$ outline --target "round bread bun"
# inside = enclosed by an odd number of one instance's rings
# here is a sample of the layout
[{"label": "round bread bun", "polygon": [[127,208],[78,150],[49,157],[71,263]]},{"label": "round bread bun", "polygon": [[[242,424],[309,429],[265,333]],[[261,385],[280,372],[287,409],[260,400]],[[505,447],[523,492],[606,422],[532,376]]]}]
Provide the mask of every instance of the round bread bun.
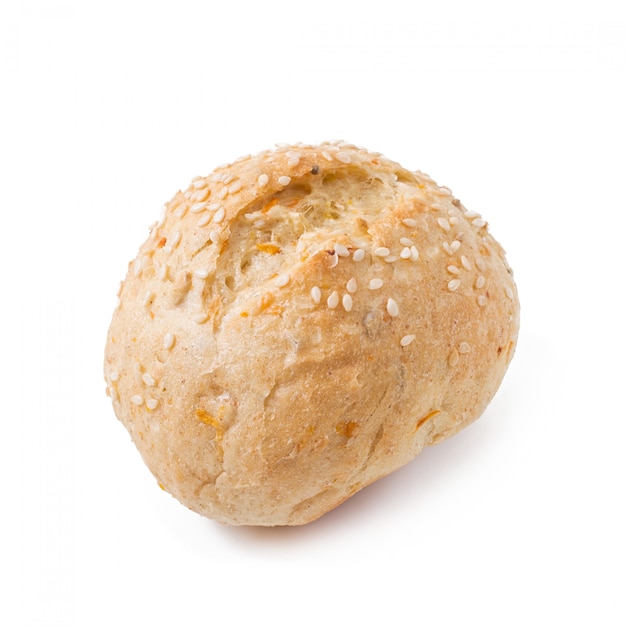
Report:
[{"label": "round bread bun", "polygon": [[196,177],[166,205],[161,220],[153,226],[122,284],[106,343],[105,378],[113,407],[161,487],[195,512],[224,523],[238,525],[301,525],[316,519],[367,485],[408,463],[426,446],[443,441],[479,417],[498,389],[515,349],[519,325],[519,305],[516,288],[502,249],[489,233],[486,222],[423,173],[410,171],[381,155],[340,141],[315,145],[284,146],[222,166],[206,177]]}]

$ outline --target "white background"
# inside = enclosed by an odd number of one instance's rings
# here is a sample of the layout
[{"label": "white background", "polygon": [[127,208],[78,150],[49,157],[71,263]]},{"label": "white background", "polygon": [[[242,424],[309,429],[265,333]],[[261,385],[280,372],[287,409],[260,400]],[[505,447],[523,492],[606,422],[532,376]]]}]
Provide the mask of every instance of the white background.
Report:
[{"label": "white background", "polygon": [[[2,295],[0,485],[0,623],[9,625],[214,624],[626,624],[626,433],[624,316],[626,209],[626,22],[618,1],[434,2],[367,1],[256,2],[0,0],[0,178]],[[101,372],[104,343],[118,284],[165,201],[198,174],[278,142],[314,142],[338,137],[378,151],[449,186],[468,208],[482,214],[509,254],[523,302],[519,349],[497,397],[477,423],[307,527],[268,529],[224,527],[189,512],[157,487],[109,405]]]}]

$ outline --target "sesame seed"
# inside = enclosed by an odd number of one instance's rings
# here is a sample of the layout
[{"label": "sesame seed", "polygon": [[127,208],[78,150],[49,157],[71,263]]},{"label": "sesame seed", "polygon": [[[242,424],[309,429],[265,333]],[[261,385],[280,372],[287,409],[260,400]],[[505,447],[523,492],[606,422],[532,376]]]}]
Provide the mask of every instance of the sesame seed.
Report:
[{"label": "sesame seed", "polygon": [[472,267],[469,261],[466,256],[462,255],[461,258],[461,263],[465,269],[470,270],[472,269]]},{"label": "sesame seed", "polygon": [[207,186],[207,183],[205,179],[201,177],[197,177],[197,178],[193,180],[193,185],[194,189],[202,189]]},{"label": "sesame seed", "polygon": [[218,199],[223,200],[228,194],[228,187],[223,187],[217,195]]},{"label": "sesame seed", "polygon": [[291,177],[285,175],[278,177],[278,183],[283,186],[289,185],[289,184],[291,181]]},{"label": "sesame seed", "polygon": [[229,188],[229,193],[231,194],[235,194],[241,190],[242,188],[242,184],[241,180],[236,180]]},{"label": "sesame seed", "polygon": [[112,382],[117,382],[119,379],[119,374],[116,370],[112,370],[109,377]]},{"label": "sesame seed", "polygon": [[514,299],[514,293],[511,287],[507,286],[505,290],[506,293],[508,297],[512,300]]},{"label": "sesame seed", "polygon": [[383,280],[379,278],[374,278],[369,281],[368,288],[371,290],[375,290],[380,289],[383,285]]},{"label": "sesame seed", "polygon": [[264,186],[268,184],[269,180],[269,176],[266,174],[262,174],[258,177],[257,181],[258,185],[263,187]]},{"label": "sesame seed", "polygon": [[163,348],[167,350],[171,349],[173,346],[175,342],[175,337],[171,332],[170,334],[169,332],[165,334],[163,341]]},{"label": "sesame seed", "polygon": [[143,397],[140,395],[132,395],[130,399],[132,403],[133,403],[139,406],[143,404]]},{"label": "sesame seed", "polygon": [[180,241],[181,239],[181,235],[180,231],[176,231],[172,237],[168,245],[173,249]]},{"label": "sesame seed", "polygon": [[318,286],[314,286],[311,290],[311,297],[315,304],[319,304],[321,300],[321,291],[319,287]]},{"label": "sesame seed", "polygon": [[346,287],[348,292],[351,293],[355,293],[357,290],[357,283],[356,278],[352,277],[347,283]]},{"label": "sesame seed", "polygon": [[198,278],[203,279],[207,278],[209,274],[209,270],[207,269],[199,269],[194,271],[194,275]]},{"label": "sesame seed", "polygon": [[198,213],[205,210],[207,206],[205,202],[199,202],[191,206],[190,211],[193,213]]},{"label": "sesame seed", "polygon": [[135,278],[139,277],[142,272],[142,265],[141,261],[138,257],[134,262],[133,265],[133,272]]},{"label": "sesame seed", "polygon": [[481,306],[481,307],[486,305],[487,301],[485,296],[481,294],[481,295],[478,296],[477,301],[478,305]]},{"label": "sesame seed", "polygon": [[484,220],[481,218],[477,218],[472,221],[472,224],[478,228],[484,227],[486,224],[485,220]]},{"label": "sesame seed", "polygon": [[207,213],[200,218],[197,223],[201,227],[206,225],[210,222],[213,217],[213,214],[209,213]]},{"label": "sesame seed", "polygon": [[209,190],[206,186],[200,189],[193,193],[190,199],[193,202],[202,202],[206,200],[209,195]]},{"label": "sesame seed", "polygon": [[390,298],[389,298],[386,305],[386,309],[388,313],[391,317],[397,317],[399,314],[399,309],[398,305],[394,299]]},{"label": "sesame seed", "polygon": [[334,244],[334,249],[337,255],[342,257],[346,257],[350,256],[350,253],[348,248],[341,244],[338,243]]},{"label": "sesame seed", "polygon": [[478,269],[483,272],[486,270],[486,264],[484,260],[480,257],[478,257],[475,261],[475,263]]},{"label": "sesame seed", "polygon": [[390,252],[389,248],[381,246],[373,250],[373,254],[376,256],[380,257],[384,257],[389,256]]},{"label": "sesame seed", "polygon": [[347,312],[351,311],[353,306],[353,300],[350,294],[344,294],[342,298],[342,304],[344,308]]},{"label": "sesame seed", "polygon": [[458,364],[459,360],[460,359],[458,350],[454,349],[450,354],[448,358],[448,362],[450,366],[454,366]]},{"label": "sesame seed", "polygon": [[300,157],[298,156],[293,156],[288,159],[287,163],[288,167],[294,167],[298,165],[300,161]]},{"label": "sesame seed", "polygon": [[158,400],[156,399],[151,399],[153,398],[146,400],[146,405],[148,409],[153,410],[158,406]]},{"label": "sesame seed", "polygon": [[461,342],[458,347],[458,351],[460,354],[464,354],[468,353],[472,350],[471,349],[470,345],[466,342]]},{"label": "sesame seed", "polygon": [[333,159],[331,155],[330,155],[328,151],[322,151],[321,153],[324,158],[329,161],[332,161]]},{"label": "sesame seed", "polygon": [[439,188],[439,192],[443,195],[444,195],[448,196],[452,194],[452,190],[447,187],[443,186]]},{"label": "sesame seed", "polygon": [[453,253],[453,252],[449,243],[446,241],[447,242],[443,242],[442,246],[444,250],[448,255],[452,255]]},{"label": "sesame seed", "polygon": [[400,258],[396,255],[388,255],[383,258],[384,262],[391,263],[396,261]]},{"label": "sesame seed", "polygon": [[152,302],[154,296],[153,292],[149,291],[145,294],[142,304],[145,307],[149,306]]},{"label": "sesame seed", "polygon": [[353,254],[353,261],[357,262],[362,261],[365,255],[365,251],[362,249],[356,249]]},{"label": "sesame seed", "polygon": [[174,216],[180,219],[184,216],[188,208],[188,206],[186,203],[179,205],[174,212]]},{"label": "sesame seed", "polygon": [[224,172],[221,176],[221,181],[224,185],[228,185],[233,179],[234,181],[234,176],[232,173]]},{"label": "sesame seed", "polygon": [[479,275],[477,278],[476,282],[475,284],[477,289],[480,289],[485,285],[486,281],[485,277],[483,275]]},{"label": "sesame seed", "polygon": [[468,211],[465,213],[465,217],[468,219],[476,218],[481,216],[477,213],[473,211]]},{"label": "sesame seed", "polygon": [[209,234],[209,238],[211,242],[215,244],[219,242],[219,231],[215,230],[211,230]]},{"label": "sesame seed", "polygon": [[162,281],[166,279],[168,274],[169,268],[167,264],[163,264],[160,268],[158,272],[157,278]]},{"label": "sesame seed", "polygon": [[338,291],[333,291],[327,300],[327,307],[333,309],[337,307],[339,302],[339,296],[337,292]]},{"label": "sesame seed", "polygon": [[451,227],[450,228],[450,224],[446,218],[441,217],[437,219],[437,221],[438,225],[445,231],[449,231]]},{"label": "sesame seed", "polygon": [[449,219],[450,226],[451,225],[457,225],[459,221],[457,216],[451,216]]},{"label": "sesame seed", "polygon": [[223,207],[220,207],[216,212],[213,217],[213,222],[217,224],[221,222],[224,219],[225,215],[225,211]]},{"label": "sesame seed", "polygon": [[449,265],[448,267],[447,265],[447,271],[452,274],[458,275],[460,272],[459,268],[458,267],[453,265]]},{"label": "sesame seed", "polygon": [[406,218],[402,220],[402,223],[406,226],[410,228],[414,228],[418,226],[418,224],[416,220],[411,218]]},{"label": "sesame seed", "polygon": [[193,321],[197,323],[197,324],[201,324],[205,323],[208,319],[208,313],[202,313],[198,314],[193,317]]},{"label": "sesame seed", "polygon": [[415,338],[415,334],[408,334],[403,336],[400,340],[400,344],[402,347],[406,347],[412,343]]},{"label": "sesame seed", "polygon": [[447,286],[448,290],[453,291],[457,290],[461,283],[462,282],[458,279],[453,279],[449,281]]},{"label": "sesame seed", "polygon": [[289,282],[291,277],[287,274],[279,274],[274,281],[274,283],[277,287],[281,287],[286,286]]},{"label": "sesame seed", "polygon": [[418,260],[419,256],[419,253],[416,247],[417,246],[411,246],[410,250],[411,254],[411,260],[414,261]]},{"label": "sesame seed", "polygon": [[155,385],[155,381],[154,379],[149,373],[145,372],[144,374],[143,372],[142,378],[143,382],[148,386],[153,386]]},{"label": "sesame seed", "polygon": [[342,151],[335,153],[335,158],[339,161],[345,164],[350,164],[352,161],[351,155],[346,152],[340,152]]},{"label": "sesame seed", "polygon": [[410,246],[414,245],[414,241],[409,238],[405,237],[401,237],[403,238],[400,238],[400,243],[404,246],[410,247]]},{"label": "sesame seed", "polygon": [[411,256],[411,251],[409,247],[404,247],[401,252],[400,254],[400,258],[405,259],[409,259]]},{"label": "sesame seed", "polygon": [[450,245],[450,248],[453,253],[455,253],[460,248],[461,244],[461,242],[460,241],[455,239]]}]

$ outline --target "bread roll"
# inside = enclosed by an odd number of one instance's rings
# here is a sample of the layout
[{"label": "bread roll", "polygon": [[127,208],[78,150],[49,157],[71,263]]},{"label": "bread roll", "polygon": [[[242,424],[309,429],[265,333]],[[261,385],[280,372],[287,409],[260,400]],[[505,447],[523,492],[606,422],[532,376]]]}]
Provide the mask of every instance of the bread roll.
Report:
[{"label": "bread roll", "polygon": [[519,326],[519,304],[515,285],[503,251],[489,233],[486,222],[423,173],[410,171],[381,155],[344,143],[284,146],[222,166],[206,177],[196,177],[166,205],[161,221],[153,226],[122,284],[106,343],[105,378],[113,407],[160,486],[192,510],[223,523],[238,525],[301,525],[316,519],[367,485],[406,464],[426,446],[443,441],[480,416],[498,388],[514,352]]}]

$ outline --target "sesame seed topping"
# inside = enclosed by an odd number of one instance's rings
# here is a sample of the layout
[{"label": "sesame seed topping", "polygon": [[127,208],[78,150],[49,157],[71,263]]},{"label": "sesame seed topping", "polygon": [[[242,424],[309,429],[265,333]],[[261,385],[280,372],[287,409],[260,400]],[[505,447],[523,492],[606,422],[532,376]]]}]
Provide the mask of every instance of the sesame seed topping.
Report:
[{"label": "sesame seed topping", "polygon": [[486,224],[485,220],[484,220],[481,218],[477,218],[472,221],[472,224],[478,228],[484,227]]},{"label": "sesame seed topping", "polygon": [[373,250],[373,254],[376,256],[380,257],[384,257],[389,256],[390,252],[389,248],[382,246]]},{"label": "sesame seed topping", "polygon": [[449,265],[448,267],[447,265],[447,271],[452,274],[458,275],[460,272],[459,268],[458,267],[453,265]]},{"label": "sesame seed topping", "polygon": [[411,254],[411,260],[414,261],[418,260],[419,256],[419,253],[416,247],[417,246],[411,246],[410,250]]},{"label": "sesame seed topping", "polygon": [[396,255],[388,255],[384,257],[383,258],[384,262],[391,263],[396,261],[400,258]]},{"label": "sesame seed topping", "polygon": [[315,304],[319,304],[321,300],[321,291],[319,287],[318,286],[314,286],[311,290],[311,297]]},{"label": "sesame seed topping", "polygon": [[369,281],[368,288],[371,290],[375,290],[380,289],[383,285],[383,280],[379,278],[374,278]]},{"label": "sesame seed topping", "polygon": [[145,294],[142,304],[145,307],[149,306],[152,302],[154,296],[153,292],[149,291]]},{"label": "sesame seed topping", "polygon": [[459,221],[457,216],[451,216],[449,219],[450,226],[451,225],[457,225]]},{"label": "sesame seed topping", "polygon": [[193,317],[193,321],[197,323],[197,324],[201,324],[205,323],[208,319],[208,313],[202,313],[198,314]]},{"label": "sesame seed topping", "polygon": [[184,216],[189,206],[185,203],[180,205],[176,208],[174,212],[174,216],[180,219]]},{"label": "sesame seed topping", "polygon": [[237,180],[231,184],[229,188],[229,193],[231,194],[235,194],[241,190],[242,188],[242,184],[241,180]]},{"label": "sesame seed topping", "polygon": [[356,278],[352,277],[347,283],[346,287],[348,292],[351,293],[355,293],[357,290],[357,283]]},{"label": "sesame seed topping", "polygon": [[329,152],[327,151],[322,151],[321,153],[324,158],[329,161],[332,161],[333,159]]},{"label": "sesame seed topping", "polygon": [[193,185],[194,189],[202,189],[207,186],[207,183],[205,179],[201,177],[196,177],[193,181]]},{"label": "sesame seed topping", "polygon": [[403,238],[400,238],[400,243],[404,246],[410,247],[410,246],[414,245],[414,241],[409,238],[405,237],[401,237]]},{"label": "sesame seed topping", "polygon": [[403,336],[400,340],[400,344],[402,347],[406,347],[412,343],[415,338],[415,334],[408,334]]},{"label": "sesame seed topping", "polygon": [[291,277],[287,274],[280,274],[275,278],[274,283],[277,287],[281,287],[286,286],[289,282]]},{"label": "sesame seed topping", "polygon": [[486,297],[482,294],[478,296],[477,301],[478,305],[481,306],[481,307],[486,305],[487,301]]},{"label": "sesame seed topping", "polygon": [[163,341],[163,348],[167,350],[171,349],[173,346],[175,342],[175,336],[171,333],[169,332],[165,334]]},{"label": "sesame seed topping", "polygon": [[266,174],[262,174],[258,177],[257,181],[258,185],[263,187],[264,186],[268,184],[269,180],[269,176]]},{"label": "sesame seed topping", "polygon": [[454,349],[450,354],[448,358],[448,362],[450,366],[454,366],[458,364],[459,360],[460,359],[458,350]]},{"label": "sesame seed topping", "polygon": [[153,410],[158,406],[158,400],[156,399],[151,398],[146,401],[146,405],[148,409]]},{"label": "sesame seed topping", "polygon": [[209,238],[212,243],[218,243],[219,241],[219,231],[215,230],[211,230],[209,234]]},{"label": "sesame seed topping", "polygon": [[228,195],[228,191],[229,193],[228,187],[223,187],[217,195],[218,199],[222,200]]},{"label": "sesame seed topping", "polygon": [[198,226],[205,226],[210,222],[213,217],[213,214],[209,213],[207,213],[201,217],[198,221]]},{"label": "sesame seed topping", "polygon": [[461,258],[461,263],[465,269],[470,270],[472,269],[472,267],[469,261],[466,256],[462,255]]},{"label": "sesame seed topping", "polygon": [[155,381],[154,379],[149,373],[145,372],[144,374],[143,372],[142,378],[143,382],[148,386],[153,386],[155,385]]},{"label": "sesame seed topping", "polygon": [[289,158],[287,162],[288,167],[294,167],[298,165],[300,161],[300,157],[296,155],[294,155]]},{"label": "sesame seed topping", "polygon": [[168,245],[172,248],[173,248],[179,243],[181,239],[181,235],[180,231],[176,231],[172,237]]},{"label": "sesame seed topping", "polygon": [[480,257],[476,258],[475,263],[478,269],[483,272],[486,270],[486,264],[484,260]]},{"label": "sesame seed topping", "polygon": [[190,199],[193,202],[202,202],[206,200],[206,199],[209,195],[209,191],[208,187],[205,186],[205,187],[198,190],[194,193],[192,195]]},{"label": "sesame seed topping", "polygon": [[365,251],[362,249],[356,249],[353,254],[353,261],[357,262],[362,261],[365,255]]},{"label": "sesame seed topping", "polygon": [[342,151],[335,153],[335,158],[339,161],[345,164],[350,164],[352,161],[351,155],[346,152],[340,152]]},{"label": "sesame seed topping", "polygon": [[455,239],[450,245],[450,248],[453,253],[455,253],[459,249],[461,245],[461,241]]},{"label": "sesame seed topping", "polygon": [[416,220],[411,218],[406,218],[402,220],[402,223],[406,226],[410,228],[414,228],[418,226],[418,224]]},{"label": "sesame seed topping", "polygon": [[289,185],[289,184],[291,181],[291,177],[285,175],[278,177],[278,183],[283,186]]},{"label": "sesame seed topping", "polygon": [[443,186],[439,188],[439,192],[443,195],[444,195],[448,196],[452,194],[452,190],[447,187]]},{"label": "sesame seed topping", "polygon": [[159,280],[163,281],[167,278],[168,274],[169,268],[167,264],[163,264],[160,268],[158,272],[157,277]]},{"label": "sesame seed topping", "polygon": [[199,269],[194,271],[194,275],[198,278],[203,279],[207,278],[209,274],[209,270],[207,269]]},{"label": "sesame seed topping", "polygon": [[142,405],[144,400],[142,396],[140,395],[132,395],[130,399],[132,403],[138,405],[138,406]]},{"label": "sesame seed topping", "polygon": [[217,224],[221,222],[224,219],[225,215],[225,209],[221,206],[216,212],[213,217],[213,222]]},{"label": "sesame seed topping", "polygon": [[453,291],[457,290],[461,283],[462,282],[458,279],[453,279],[449,281],[447,286],[448,290]]},{"label": "sesame seed topping", "polygon": [[116,370],[112,370],[110,373],[109,377],[112,382],[117,382],[119,379],[119,374]]},{"label": "sesame seed topping", "polygon": [[344,294],[342,298],[342,304],[344,308],[347,312],[351,311],[353,306],[353,300],[350,294]]},{"label": "sesame seed topping", "polygon": [[453,253],[453,252],[450,245],[446,240],[445,242],[443,242],[442,246],[444,250],[448,255],[452,255]]},{"label": "sesame seed topping", "polygon": [[198,213],[205,210],[207,206],[205,202],[199,202],[191,206],[190,211],[193,213]]},{"label": "sesame seed topping", "polygon": [[409,259],[411,256],[411,251],[409,247],[404,247],[400,253],[400,258],[405,259]]},{"label": "sesame seed topping", "polygon": [[475,284],[477,289],[480,289],[485,285],[486,281],[485,277],[483,275],[479,275],[477,279]]},{"label": "sesame seed topping", "polygon": [[386,305],[386,309],[388,313],[391,317],[397,317],[399,314],[399,309],[398,305],[394,299],[390,298],[389,298]]},{"label": "sesame seed topping", "polygon": [[470,353],[471,349],[470,345],[466,342],[461,342],[458,347],[458,352],[461,354],[465,354]]},{"label": "sesame seed topping", "polygon": [[333,309],[337,307],[339,302],[339,296],[337,292],[338,291],[333,291],[327,300],[327,307]]},{"label": "sesame seed topping", "polygon": [[438,225],[445,231],[449,231],[451,227],[449,221],[445,218],[441,217],[437,219],[437,221]]},{"label": "sesame seed topping", "polygon": [[133,272],[135,278],[139,277],[142,271],[142,265],[141,260],[138,258],[134,261],[133,266]]},{"label": "sesame seed topping", "polygon": [[507,286],[505,289],[505,291],[508,297],[512,300],[514,299],[514,293],[511,287]]},{"label": "sesame seed topping", "polygon": [[346,257],[350,256],[350,253],[348,248],[344,245],[337,243],[335,244],[334,245],[334,249],[337,255],[342,257]]}]

